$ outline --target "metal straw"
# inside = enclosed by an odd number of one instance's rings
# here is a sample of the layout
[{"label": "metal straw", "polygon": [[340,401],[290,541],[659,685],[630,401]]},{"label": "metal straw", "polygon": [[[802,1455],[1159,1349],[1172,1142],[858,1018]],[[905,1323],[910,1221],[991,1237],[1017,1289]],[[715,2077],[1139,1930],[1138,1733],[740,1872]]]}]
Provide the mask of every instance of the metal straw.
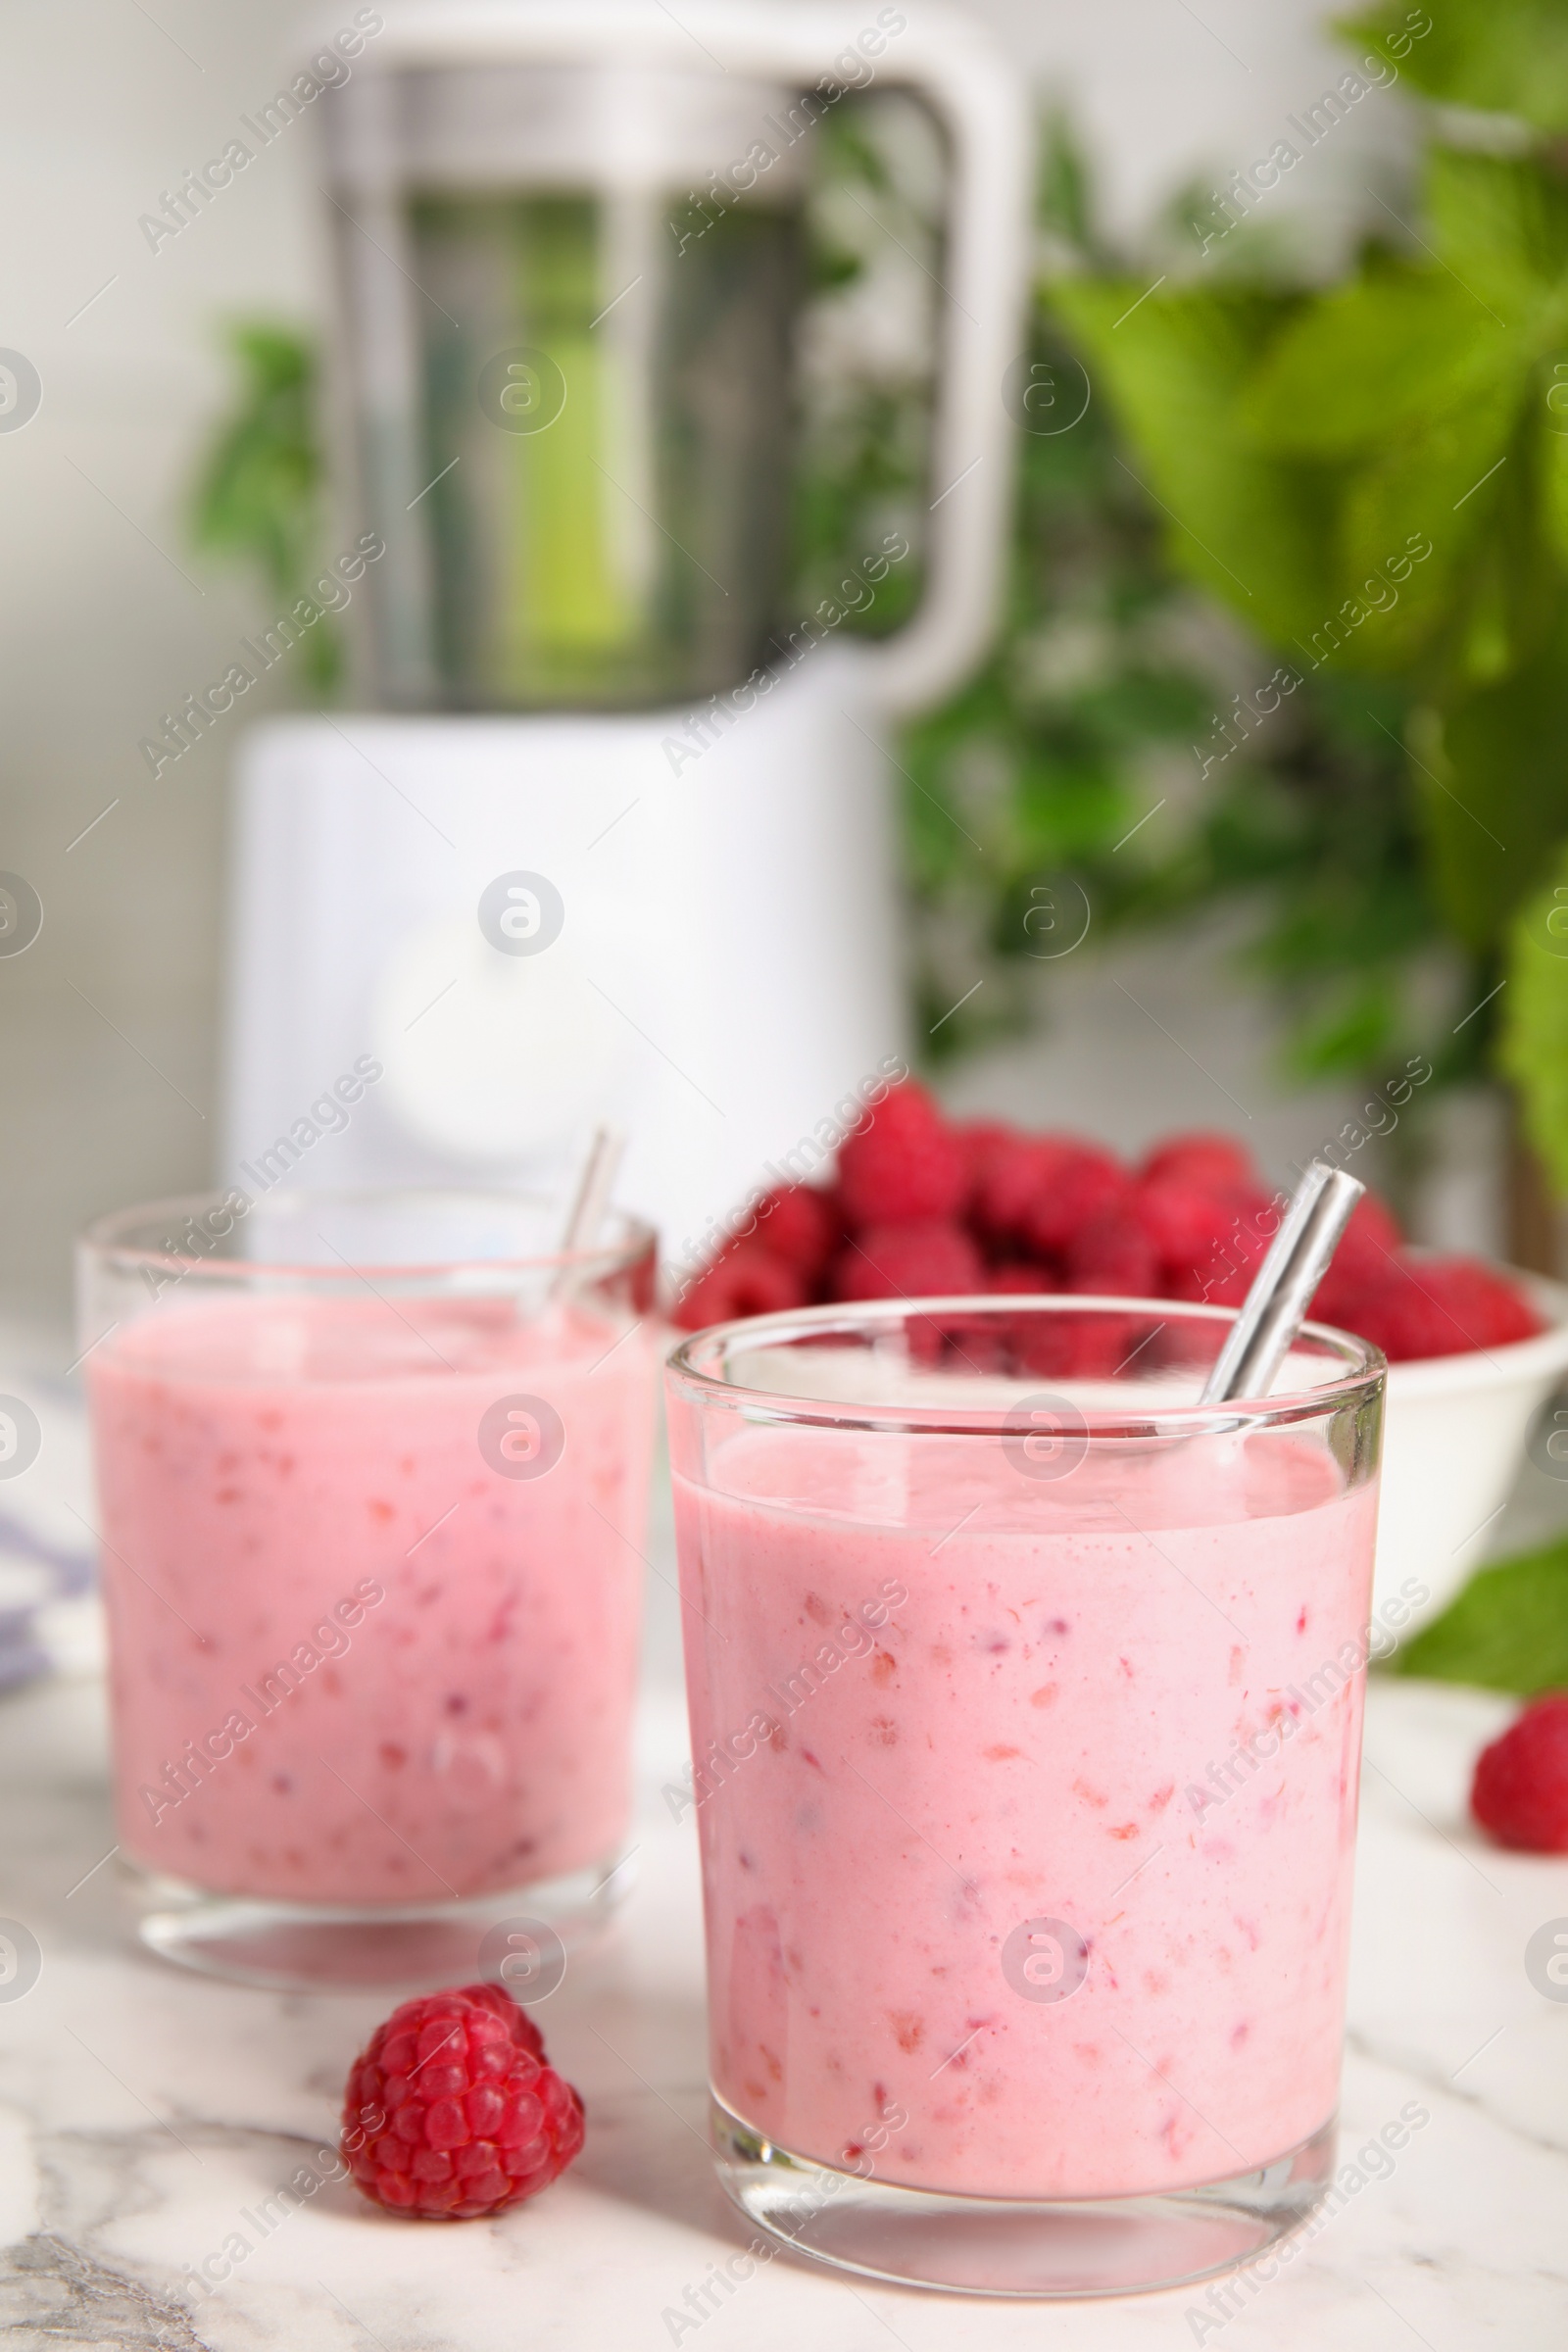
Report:
[{"label": "metal straw", "polygon": [[1200,1402],[1211,1403],[1266,1395],[1275,1375],[1298,1337],[1311,1302],[1365,1186],[1318,1159],[1309,1165],[1202,1391]]},{"label": "metal straw", "polygon": [[[596,1130],[561,1245],[562,1254],[567,1258],[592,1249],[598,1240],[624,1149],[626,1136],[616,1129],[602,1126]],[[558,1294],[569,1281],[571,1268],[564,1264],[553,1287]]]}]

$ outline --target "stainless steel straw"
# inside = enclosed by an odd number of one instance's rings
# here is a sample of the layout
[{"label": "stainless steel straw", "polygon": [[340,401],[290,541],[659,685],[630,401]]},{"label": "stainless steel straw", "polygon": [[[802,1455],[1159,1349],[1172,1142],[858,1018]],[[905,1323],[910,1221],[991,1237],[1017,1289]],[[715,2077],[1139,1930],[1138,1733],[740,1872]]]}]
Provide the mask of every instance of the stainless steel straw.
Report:
[{"label": "stainless steel straw", "polygon": [[[566,1258],[593,1249],[598,1240],[625,1146],[625,1134],[612,1127],[601,1127],[596,1130],[561,1244],[562,1255]],[[560,1297],[570,1287],[573,1267],[567,1262],[560,1267],[552,1287],[552,1295]]]},{"label": "stainless steel straw", "polygon": [[1298,1337],[1311,1302],[1364,1187],[1360,1182],[1317,1159],[1310,1163],[1200,1395],[1203,1404],[1265,1396],[1275,1375]]}]

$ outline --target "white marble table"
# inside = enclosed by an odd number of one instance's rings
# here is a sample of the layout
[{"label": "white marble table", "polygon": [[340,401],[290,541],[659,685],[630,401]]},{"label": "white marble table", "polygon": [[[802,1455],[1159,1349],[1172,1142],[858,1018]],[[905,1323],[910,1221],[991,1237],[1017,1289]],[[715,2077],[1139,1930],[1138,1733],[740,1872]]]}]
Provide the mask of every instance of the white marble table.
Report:
[{"label": "white marble table", "polygon": [[[242,2221],[331,2139],[346,2062],[388,2002],[382,1996],[277,1996],[193,1978],[143,1955],[126,1940],[112,1865],[70,1891],[111,1844],[100,1684],[88,1674],[32,1687],[0,1703],[0,1792],[5,1830],[0,1913],[28,1922],[44,1952],[40,1980],[23,1999],[0,2003],[0,2317],[16,2352],[70,2345],[223,2352],[444,2352],[662,2347],[702,2337],[701,2352],[877,2351],[1056,2345],[1090,2352],[1222,2341],[1226,2351],[1396,2352],[1419,2341],[1433,2352],[1544,2352],[1568,2338],[1568,2003],[1549,2003],[1526,1981],[1523,1946],[1540,1922],[1568,1914],[1568,1865],[1500,1855],[1470,1835],[1462,1811],[1468,1758],[1507,1706],[1469,1694],[1389,1683],[1372,1691],[1343,2153],[1353,2152],[1412,2099],[1430,2113],[1384,2179],[1370,2179],[1288,2269],[1223,2323],[1196,2291],[1095,2306],[992,2305],[856,2286],[786,2257],[761,2270],[694,2328],[685,2298],[746,2236],[713,2185],[705,2146],[702,1990],[695,1834],[658,1801],[682,1746],[665,1588],[658,1587],[642,1744],[641,1876],[612,1953],[561,1987],[546,2018],[552,2051],[589,2102],[589,2144],[575,2172],[543,2199],[493,2224],[427,2226],[378,2216],[346,2187],[325,2186],[265,2236]],[[260,2240],[219,2290],[200,2296],[184,2276],[237,2230]]]}]

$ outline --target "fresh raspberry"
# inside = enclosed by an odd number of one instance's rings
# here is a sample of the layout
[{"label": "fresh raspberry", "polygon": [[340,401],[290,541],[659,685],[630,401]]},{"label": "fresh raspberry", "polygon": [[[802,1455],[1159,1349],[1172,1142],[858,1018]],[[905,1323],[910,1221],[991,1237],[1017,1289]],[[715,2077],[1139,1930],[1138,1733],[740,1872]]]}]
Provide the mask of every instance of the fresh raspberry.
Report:
[{"label": "fresh raspberry", "polygon": [[952,1132],[973,1173],[982,1172],[1000,1152],[1009,1150],[1023,1139],[1020,1131],[1008,1121],[979,1118],[955,1123]]},{"label": "fresh raspberry", "polygon": [[994,1147],[973,1198],[972,1214],[981,1232],[997,1244],[1015,1244],[1023,1238],[1030,1213],[1054,1174],[1084,1148],[1073,1139],[1056,1136],[1019,1136]]},{"label": "fresh raspberry", "polygon": [[986,1289],[994,1295],[1036,1295],[1053,1293],[1057,1287],[1051,1275],[1039,1266],[1024,1261],[1006,1260],[992,1268],[986,1279]]},{"label": "fresh raspberry", "polygon": [[462,1988],[467,1997],[503,2019],[514,2038],[542,2065],[545,2061],[545,2045],[541,2032],[532,2018],[504,1986],[491,1981]]},{"label": "fresh raspberry", "polygon": [[1554,1690],[1537,1697],[1478,1758],[1471,1791],[1471,1808],[1476,1821],[1498,1844],[1523,1850],[1551,1853],[1568,1853],[1568,1690]]},{"label": "fresh raspberry", "polygon": [[[1391,1362],[1417,1360],[1509,1345],[1536,1335],[1544,1325],[1525,1297],[1489,1266],[1461,1257],[1419,1257],[1402,1253],[1386,1265],[1382,1278],[1358,1292],[1336,1299],[1341,1324],[1380,1348]],[[1320,1290],[1312,1311],[1320,1315],[1324,1285]]]},{"label": "fresh raspberry", "polygon": [[725,1250],[679,1299],[672,1310],[672,1319],[679,1328],[694,1331],[718,1323],[794,1308],[807,1302],[808,1287],[798,1270],[752,1238]]},{"label": "fresh raspberry", "polygon": [[1060,1156],[1047,1172],[1042,1187],[1028,1212],[1023,1231],[1032,1248],[1046,1255],[1062,1256],[1077,1234],[1096,1218],[1126,1203],[1132,1189],[1128,1175],[1114,1155],[1094,1146],[1080,1145]]},{"label": "fresh raspberry", "polygon": [[343,2113],[342,2153],[364,2194],[393,2212],[425,2217],[472,2218],[499,2212],[548,2187],[576,2157],[584,2141],[583,2104],[575,2090],[545,2062],[543,2041],[535,2026],[500,1986],[477,1984],[408,2000],[377,2029],[350,2071]]},{"label": "fresh raspberry", "polygon": [[1223,1222],[1218,1238],[1203,1253],[1190,1259],[1166,1261],[1166,1294],[1175,1298],[1230,1306],[1244,1303],[1259,1266],[1277,1233],[1283,1212],[1278,1197],[1251,1187],[1234,1190],[1222,1197]]},{"label": "fresh raspberry", "polygon": [[1178,1275],[1206,1265],[1231,1233],[1239,1211],[1239,1195],[1236,1186],[1219,1187],[1182,1177],[1164,1176],[1142,1180],[1127,1205],[1153,1245],[1162,1265]]},{"label": "fresh raspberry", "polygon": [[1145,1298],[1161,1294],[1160,1258],[1144,1225],[1128,1207],[1111,1207],[1083,1226],[1070,1242],[1065,1253],[1065,1289],[1070,1292],[1108,1296]]},{"label": "fresh raspberry", "polygon": [[1154,1327],[1143,1316],[1105,1312],[1078,1313],[1067,1311],[1021,1318],[1015,1352],[1026,1369],[1045,1377],[1064,1379],[1107,1379],[1142,1352]]},{"label": "fresh raspberry", "polygon": [[959,1209],[969,1188],[969,1172],[963,1150],[927,1092],[910,1080],[893,1088],[871,1114],[869,1123],[847,1138],[839,1153],[839,1195],[847,1220],[856,1230],[874,1224],[949,1218]]},{"label": "fresh raspberry", "polygon": [[1185,1299],[1190,1298],[1204,1304],[1238,1308],[1245,1304],[1268,1246],[1268,1239],[1247,1232],[1230,1240],[1207,1270],[1200,1269],[1191,1291],[1172,1282],[1170,1296]]},{"label": "fresh raspberry", "polygon": [[831,1288],[834,1298],[845,1300],[975,1295],[986,1290],[985,1270],[973,1242],[959,1227],[940,1219],[873,1225],[842,1250],[834,1266]]},{"label": "fresh raspberry", "polygon": [[951,1131],[963,1155],[968,1178],[967,1205],[972,1207],[978,1200],[993,1167],[1011,1153],[1023,1139],[1017,1129],[1007,1122],[988,1119],[977,1119],[956,1123]]},{"label": "fresh raspberry", "polygon": [[1137,1173],[1144,1183],[1169,1179],[1182,1183],[1208,1187],[1254,1186],[1257,1179],[1249,1151],[1236,1140],[1218,1133],[1195,1132],[1170,1136],[1150,1151]]},{"label": "fresh raspberry", "polygon": [[1354,1329],[1354,1313],[1364,1298],[1396,1276],[1402,1257],[1402,1237],[1396,1221],[1381,1200],[1367,1193],[1357,1203],[1328,1270],[1315,1295],[1310,1312],[1315,1320]]},{"label": "fresh raspberry", "polygon": [[1470,1336],[1469,1345],[1477,1348],[1508,1346],[1539,1335],[1545,1327],[1544,1320],[1520,1288],[1485,1262],[1454,1256],[1445,1261],[1416,1260],[1418,1271],[1425,1280],[1435,1271],[1437,1296],[1446,1311]]},{"label": "fresh raspberry", "polygon": [[1369,1191],[1358,1200],[1336,1253],[1336,1262],[1354,1267],[1359,1273],[1374,1274],[1403,1246],[1404,1235],[1394,1213],[1380,1197]]},{"label": "fresh raspberry", "polygon": [[812,1283],[831,1258],[841,1229],[835,1203],[826,1193],[811,1187],[798,1185],[776,1188],[758,1207],[756,1241],[772,1255],[796,1270],[807,1284]]}]

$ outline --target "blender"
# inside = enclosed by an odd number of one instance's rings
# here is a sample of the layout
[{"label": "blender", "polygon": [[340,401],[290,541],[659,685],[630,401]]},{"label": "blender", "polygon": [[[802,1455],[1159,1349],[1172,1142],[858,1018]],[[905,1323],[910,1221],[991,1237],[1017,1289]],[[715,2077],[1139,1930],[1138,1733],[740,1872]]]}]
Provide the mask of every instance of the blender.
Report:
[{"label": "blender", "polygon": [[[675,1252],[733,1214],[768,1168],[806,1174],[829,1130],[905,1051],[890,724],[948,693],[983,652],[996,606],[1010,485],[1004,377],[1023,339],[1029,128],[1017,78],[965,20],[931,7],[706,1],[672,13],[655,0],[456,0],[389,7],[347,79],[318,99],[334,278],[331,382],[340,539],[349,590],[358,710],[259,726],[241,754],[232,894],[226,1124],[227,1170],[241,1182],[556,1185],[590,1124],[607,1119],[630,1132],[624,1185]],[[782,629],[806,186],[814,127],[855,89],[910,92],[939,127],[948,187],[920,604],[891,637],[850,640],[835,599]],[[894,531],[856,560],[844,603],[874,593],[908,543]],[[367,1078],[351,1109],[328,1090],[345,1069]]]}]

